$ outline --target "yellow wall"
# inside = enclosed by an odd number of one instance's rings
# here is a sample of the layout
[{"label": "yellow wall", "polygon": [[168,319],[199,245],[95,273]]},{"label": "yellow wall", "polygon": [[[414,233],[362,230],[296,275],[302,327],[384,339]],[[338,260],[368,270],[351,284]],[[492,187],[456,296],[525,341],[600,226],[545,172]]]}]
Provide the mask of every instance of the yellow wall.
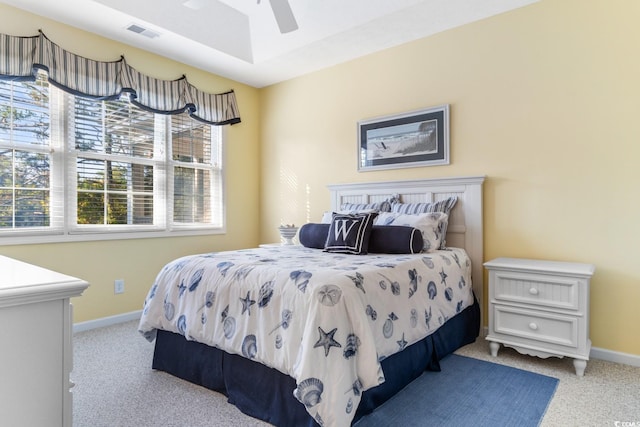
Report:
[{"label": "yellow wall", "polygon": [[[330,204],[326,184],[486,174],[484,198],[485,260],[504,256],[587,262],[597,265],[591,288],[591,338],[594,346],[640,356],[640,309],[640,265],[636,241],[640,236],[640,165],[640,57],[637,45],[640,38],[640,2],[633,0],[544,0],[538,3],[263,89],[260,96],[262,161],[261,241],[276,241],[279,223],[318,221]],[[358,120],[444,104],[451,105],[451,165],[358,173],[356,167],[356,124]]]},{"label": "yellow wall", "polygon": [[[635,0],[546,0],[517,10],[259,90],[5,6],[0,3],[0,29],[10,35],[34,35],[39,27],[55,42],[69,50],[95,59],[110,60],[124,54],[131,66],[154,77],[172,79],[184,73],[195,86],[214,93],[234,88],[244,123],[227,128],[227,234],[214,236],[15,246],[0,246],[0,253],[85,279],[92,284],[83,296],[74,300],[76,322],[138,310],[159,268],[170,259],[192,253],[254,246],[259,242],[278,241],[277,224],[317,221],[330,204],[326,184],[486,174],[484,205],[485,259],[508,256],[587,262],[597,265],[591,292],[591,336],[594,346],[640,356],[640,312],[634,303],[640,300],[640,269],[633,241],[640,236],[640,203],[635,186],[640,180],[640,168],[634,164],[640,159],[640,57],[638,53],[640,3]],[[451,165],[358,173],[356,167],[356,122],[362,119],[443,104],[451,105]],[[113,279],[125,278],[127,292],[113,296]]]},{"label": "yellow wall", "polygon": [[[0,4],[0,31],[12,35],[35,35],[40,28],[55,43],[72,52],[97,60],[116,60],[123,53],[129,64],[144,74],[163,79],[175,79],[184,74],[193,85],[206,92],[217,93],[234,89],[243,122],[226,128],[228,140],[226,145],[227,233],[222,235],[113,241],[10,246],[0,246],[0,254],[35,264],[86,280],[91,284],[81,297],[73,299],[75,323],[140,310],[146,294],[162,265],[174,258],[188,254],[256,246],[258,242],[259,182],[260,165],[258,91],[254,88],[121,44]],[[125,294],[114,295],[113,283],[115,279],[125,279]]]}]

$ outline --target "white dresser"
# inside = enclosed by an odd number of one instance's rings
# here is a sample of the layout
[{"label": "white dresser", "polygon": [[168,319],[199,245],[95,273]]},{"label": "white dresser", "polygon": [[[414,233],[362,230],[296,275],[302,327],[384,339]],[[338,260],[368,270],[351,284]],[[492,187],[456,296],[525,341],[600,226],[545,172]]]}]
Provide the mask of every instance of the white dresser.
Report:
[{"label": "white dresser", "polygon": [[72,401],[70,375],[72,368],[72,309],[69,298],[80,295],[88,286],[88,282],[9,258],[0,255],[0,424],[8,426],[35,427],[72,426]]},{"label": "white dresser", "polygon": [[595,270],[594,266],[590,264],[509,258],[498,258],[483,264],[489,270],[489,329],[486,338],[490,343],[491,355],[496,357],[501,344],[515,349],[521,353],[546,358],[552,356],[573,358],[576,375],[583,376],[592,346],[589,337],[589,306],[590,280]]}]

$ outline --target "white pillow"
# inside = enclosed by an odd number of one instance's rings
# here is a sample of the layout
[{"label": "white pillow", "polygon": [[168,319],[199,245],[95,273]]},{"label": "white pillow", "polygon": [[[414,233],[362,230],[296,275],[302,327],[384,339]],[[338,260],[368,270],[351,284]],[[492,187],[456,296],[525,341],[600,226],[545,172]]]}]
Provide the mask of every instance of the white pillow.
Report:
[{"label": "white pillow", "polygon": [[417,214],[406,214],[391,212],[381,212],[374,221],[374,225],[407,226],[413,227],[419,230],[423,237],[424,247],[423,252],[432,252],[444,247],[445,237],[448,221],[448,215],[442,212],[438,212]]}]

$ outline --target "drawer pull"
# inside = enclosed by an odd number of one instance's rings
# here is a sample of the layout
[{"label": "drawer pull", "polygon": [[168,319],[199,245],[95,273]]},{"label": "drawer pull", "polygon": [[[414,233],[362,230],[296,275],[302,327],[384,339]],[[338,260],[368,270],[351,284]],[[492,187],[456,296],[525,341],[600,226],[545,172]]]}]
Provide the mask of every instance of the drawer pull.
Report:
[{"label": "drawer pull", "polygon": [[537,324],[533,322],[532,321],[529,325],[529,328],[533,330],[537,330],[538,328]]},{"label": "drawer pull", "polygon": [[539,293],[538,289],[533,287],[529,289],[529,293],[532,295],[538,295]]}]

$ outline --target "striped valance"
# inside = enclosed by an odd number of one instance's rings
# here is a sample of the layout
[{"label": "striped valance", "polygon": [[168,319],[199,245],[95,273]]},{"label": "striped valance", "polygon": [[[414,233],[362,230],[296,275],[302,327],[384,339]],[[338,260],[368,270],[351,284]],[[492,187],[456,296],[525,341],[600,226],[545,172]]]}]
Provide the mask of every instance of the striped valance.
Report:
[{"label": "striped valance", "polygon": [[212,125],[239,124],[240,118],[234,91],[217,94],[206,93],[192,86],[185,77],[170,81],[157,79],[143,74],[128,65],[123,57],[116,61],[110,62],[96,61],[76,55],[61,48],[40,32],[37,36],[23,37],[0,34],[0,79],[16,79],[21,80],[34,79],[38,70],[47,71],[49,82],[64,90],[77,95],[107,100],[119,98],[122,93],[128,93],[133,103],[144,109],[163,114],[175,114],[187,111],[193,118]]}]

